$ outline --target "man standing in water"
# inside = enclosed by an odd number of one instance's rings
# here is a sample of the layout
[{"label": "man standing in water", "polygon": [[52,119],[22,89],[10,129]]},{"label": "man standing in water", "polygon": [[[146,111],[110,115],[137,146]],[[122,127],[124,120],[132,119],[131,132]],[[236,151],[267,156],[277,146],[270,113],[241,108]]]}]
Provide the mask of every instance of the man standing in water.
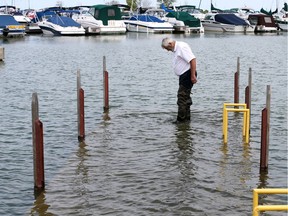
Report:
[{"label": "man standing in water", "polygon": [[192,100],[190,95],[193,84],[197,83],[196,61],[196,57],[192,52],[190,47],[187,43],[174,40],[170,38],[164,38],[161,45],[163,49],[174,52],[173,64],[173,68],[176,75],[179,76],[179,87],[177,95],[178,101],[177,99],[178,109],[177,121],[180,122],[190,120],[190,107],[192,104]]}]

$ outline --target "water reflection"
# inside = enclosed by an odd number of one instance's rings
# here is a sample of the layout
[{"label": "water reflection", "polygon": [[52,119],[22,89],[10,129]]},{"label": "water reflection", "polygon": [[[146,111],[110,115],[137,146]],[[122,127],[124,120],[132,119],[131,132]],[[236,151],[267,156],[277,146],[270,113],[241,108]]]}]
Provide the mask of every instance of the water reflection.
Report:
[{"label": "water reflection", "polygon": [[191,132],[191,128],[190,124],[185,122],[186,123],[177,123],[176,126],[176,143],[178,146],[180,150],[184,151],[189,150],[187,151],[192,150],[192,141]]},{"label": "water reflection", "polygon": [[193,155],[194,149],[192,139],[193,136],[191,126],[189,122],[181,123],[176,124],[176,143],[180,151],[177,158],[178,158],[177,164],[178,164],[180,171],[180,172],[183,176],[184,179],[190,178],[194,174],[195,166]]},{"label": "water reflection", "polygon": [[[250,145],[243,142],[242,145],[242,157],[240,158],[236,155],[235,155],[238,151],[238,147],[234,145],[234,143],[229,143],[229,148],[227,143],[222,143],[220,150],[222,153],[222,155],[219,162],[220,168],[219,175],[220,173],[220,178],[225,180],[221,182],[224,183],[228,181],[235,184],[236,185],[237,181],[240,181],[241,185],[242,183],[245,189],[246,185],[247,181],[251,179],[251,175],[253,174],[251,169],[252,165],[251,158],[251,152]],[[240,145],[239,143],[235,143],[235,144],[236,145]],[[225,184],[221,186],[225,187]]]},{"label": "water reflection", "polygon": [[48,212],[48,208],[51,206],[46,203],[46,199],[45,197],[46,191],[44,190],[35,190],[35,199],[34,203],[33,208],[31,208],[30,216],[38,215],[42,215],[49,216],[55,215],[53,214]]}]

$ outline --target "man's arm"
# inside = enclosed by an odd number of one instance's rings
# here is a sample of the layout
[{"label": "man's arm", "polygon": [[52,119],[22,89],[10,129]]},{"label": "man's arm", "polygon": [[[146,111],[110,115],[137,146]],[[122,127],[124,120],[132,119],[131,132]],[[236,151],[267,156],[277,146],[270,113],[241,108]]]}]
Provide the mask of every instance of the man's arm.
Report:
[{"label": "man's arm", "polygon": [[191,76],[191,80],[194,85],[197,81],[196,72],[196,58],[192,59],[190,62]]}]

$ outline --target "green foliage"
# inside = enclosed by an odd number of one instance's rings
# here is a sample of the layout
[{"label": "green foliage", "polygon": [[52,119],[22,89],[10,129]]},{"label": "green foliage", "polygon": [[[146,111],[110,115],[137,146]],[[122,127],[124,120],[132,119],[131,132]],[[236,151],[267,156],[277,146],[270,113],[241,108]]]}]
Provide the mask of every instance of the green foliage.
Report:
[{"label": "green foliage", "polygon": [[131,11],[136,11],[137,8],[139,3],[141,2],[138,0],[126,0],[126,4],[133,10]]},{"label": "green foliage", "polygon": [[157,2],[161,4],[163,2],[166,7],[173,6],[171,5],[177,1],[175,0],[162,0],[164,1],[160,0],[157,0]]}]

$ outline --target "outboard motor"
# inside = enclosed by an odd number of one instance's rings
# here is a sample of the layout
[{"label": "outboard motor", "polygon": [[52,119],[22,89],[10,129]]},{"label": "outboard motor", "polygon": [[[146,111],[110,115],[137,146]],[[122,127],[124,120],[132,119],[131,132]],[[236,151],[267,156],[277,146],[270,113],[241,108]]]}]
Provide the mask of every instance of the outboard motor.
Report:
[{"label": "outboard motor", "polygon": [[8,36],[9,30],[8,28],[4,28],[3,31],[3,36],[6,37]]}]

